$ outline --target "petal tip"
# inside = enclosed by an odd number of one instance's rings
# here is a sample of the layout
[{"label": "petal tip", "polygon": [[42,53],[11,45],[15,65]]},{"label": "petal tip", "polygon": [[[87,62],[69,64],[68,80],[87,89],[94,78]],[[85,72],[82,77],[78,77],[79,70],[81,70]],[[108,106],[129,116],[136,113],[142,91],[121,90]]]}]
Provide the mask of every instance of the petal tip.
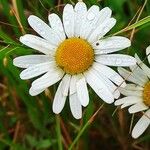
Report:
[{"label": "petal tip", "polygon": [[29,21],[37,16],[31,15],[28,17],[28,21]]},{"label": "petal tip", "polygon": [[13,61],[13,65],[16,66],[17,66],[17,58],[14,58]]},{"label": "petal tip", "polygon": [[29,94],[32,96],[36,96],[33,92],[31,87],[29,90]]},{"label": "petal tip", "polygon": [[114,103],[115,106],[118,106],[120,104],[118,102],[120,101],[116,100]]},{"label": "petal tip", "polygon": [[134,130],[133,128],[132,135],[131,134],[132,138],[136,139],[140,136],[134,132]]},{"label": "petal tip", "polygon": [[105,101],[107,104],[111,104],[114,103],[114,97],[112,98],[108,101],[109,100]]},{"label": "petal tip", "polygon": [[73,116],[74,118],[78,120],[82,118],[82,114],[81,116]]},{"label": "petal tip", "polygon": [[61,111],[58,110],[54,107],[52,107],[53,114],[54,113],[58,115]]}]

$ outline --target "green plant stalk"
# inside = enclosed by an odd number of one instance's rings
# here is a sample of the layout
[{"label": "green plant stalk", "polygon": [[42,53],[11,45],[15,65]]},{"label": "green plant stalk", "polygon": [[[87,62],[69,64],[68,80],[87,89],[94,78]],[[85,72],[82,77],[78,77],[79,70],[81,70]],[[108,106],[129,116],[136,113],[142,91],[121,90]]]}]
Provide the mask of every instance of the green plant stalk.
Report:
[{"label": "green plant stalk", "polygon": [[87,122],[83,127],[78,134],[75,139],[70,146],[68,150],[72,150],[72,149],[74,146],[78,141],[81,136],[86,129],[91,123],[92,122],[87,121]]},{"label": "green plant stalk", "polygon": [[56,115],[56,130],[58,143],[58,148],[59,150],[63,150],[62,139],[61,132],[60,123],[60,119],[58,115]]},{"label": "green plant stalk", "polygon": [[90,127],[90,125],[93,121],[95,117],[98,113],[103,107],[105,103],[103,103],[99,108],[92,116],[85,124],[82,129],[81,129],[76,137],[70,146],[68,150],[72,150],[75,145],[78,141],[79,139],[87,128],[89,125]]}]

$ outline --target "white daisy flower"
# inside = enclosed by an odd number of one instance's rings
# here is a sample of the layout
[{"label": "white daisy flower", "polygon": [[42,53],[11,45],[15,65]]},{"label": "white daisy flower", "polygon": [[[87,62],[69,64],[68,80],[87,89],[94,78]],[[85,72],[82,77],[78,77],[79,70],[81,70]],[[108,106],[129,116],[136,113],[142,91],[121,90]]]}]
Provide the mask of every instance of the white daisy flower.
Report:
[{"label": "white daisy flower", "polygon": [[[77,119],[82,118],[82,106],[87,106],[89,102],[89,98],[87,84],[88,83],[101,99],[102,99],[107,103],[113,103],[115,98],[119,98],[119,91],[115,90],[117,85],[120,85],[124,81],[122,77],[108,66],[126,66],[135,65],[136,61],[133,57],[120,54],[110,54],[110,53],[119,51],[128,47],[131,45],[130,40],[124,37],[118,36],[114,36],[106,38],[103,38],[106,33],[116,24],[116,20],[111,17],[112,11],[107,7],[100,10],[98,6],[94,5],[87,10],[86,4],[82,2],[78,2],[73,9],[72,5],[68,4],[64,7],[63,16],[63,23],[56,13],[48,15],[49,25],[48,25],[36,16],[31,15],[28,19],[30,25],[41,37],[29,34],[24,35],[20,39],[21,42],[27,46],[32,48],[42,53],[39,55],[35,55],[21,56],[14,59],[14,65],[21,68],[25,68],[20,75],[21,79],[29,79],[43,75],[32,83],[29,93],[33,96],[40,94],[47,88],[52,85],[61,80],[53,102],[53,111],[57,114],[61,112],[65,104],[67,96],[69,95],[69,101],[72,114]],[[124,82],[121,86],[125,86]]]},{"label": "white daisy flower", "polygon": [[[138,65],[137,65],[130,67],[131,71],[131,72],[121,68],[118,69],[119,73],[126,79],[131,82],[133,83],[131,84],[126,84],[128,85],[124,88],[119,88],[121,93],[126,97],[116,100],[115,103],[116,106],[121,105],[121,108],[124,108],[130,106],[128,110],[130,114],[136,113],[141,111],[145,111],[143,116],[141,118],[136,124],[134,128],[133,127],[132,136],[133,138],[137,138],[141,135],[142,135],[145,130],[146,130],[150,123],[150,68],[143,63],[139,58],[136,54],[135,57],[137,60]],[[150,45],[146,50],[148,56],[148,60],[150,64]]]}]

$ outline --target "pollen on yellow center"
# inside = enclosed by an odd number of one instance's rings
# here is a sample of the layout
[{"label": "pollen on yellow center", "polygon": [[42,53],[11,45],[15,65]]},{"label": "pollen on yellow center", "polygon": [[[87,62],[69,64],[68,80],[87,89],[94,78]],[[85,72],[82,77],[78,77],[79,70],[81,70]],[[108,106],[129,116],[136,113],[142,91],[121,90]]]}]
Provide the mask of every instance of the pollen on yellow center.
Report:
[{"label": "pollen on yellow center", "polygon": [[149,82],[145,84],[143,94],[144,103],[148,106],[150,106],[150,80]]},{"label": "pollen on yellow center", "polygon": [[88,69],[92,64],[94,60],[94,51],[92,47],[87,41],[80,38],[70,38],[68,39],[67,39],[59,45],[59,46],[56,51],[55,59],[58,66],[64,70],[65,72],[73,75],[74,74],[81,73]]}]

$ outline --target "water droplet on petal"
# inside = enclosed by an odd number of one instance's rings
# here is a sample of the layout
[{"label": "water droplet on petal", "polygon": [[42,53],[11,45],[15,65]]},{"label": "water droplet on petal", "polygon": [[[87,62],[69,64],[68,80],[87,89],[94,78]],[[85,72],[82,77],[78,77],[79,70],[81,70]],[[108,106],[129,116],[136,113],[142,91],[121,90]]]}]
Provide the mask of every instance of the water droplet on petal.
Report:
[{"label": "water droplet on petal", "polygon": [[45,31],[41,30],[40,31],[39,30],[40,34],[44,35],[45,33]]},{"label": "water droplet on petal", "polygon": [[95,18],[95,14],[91,12],[91,14],[90,12],[87,16],[87,19],[90,21],[94,19]]},{"label": "water droplet on petal", "polygon": [[40,26],[42,25],[39,21],[37,25]]},{"label": "water droplet on petal", "polygon": [[66,25],[70,25],[68,24],[71,22],[67,21],[65,23]]},{"label": "water droplet on petal", "polygon": [[99,92],[103,92],[103,88],[99,88],[98,90]]},{"label": "water droplet on petal", "polygon": [[122,62],[122,60],[120,59],[116,59],[116,65],[120,65]]},{"label": "water droplet on petal", "polygon": [[64,16],[64,20],[69,20],[70,16],[69,14],[68,14]]},{"label": "water droplet on petal", "polygon": [[100,54],[104,54],[104,51],[100,51]]},{"label": "water droplet on petal", "polygon": [[103,30],[105,31],[103,32],[108,32],[109,30],[108,26],[107,28],[106,26]]}]

